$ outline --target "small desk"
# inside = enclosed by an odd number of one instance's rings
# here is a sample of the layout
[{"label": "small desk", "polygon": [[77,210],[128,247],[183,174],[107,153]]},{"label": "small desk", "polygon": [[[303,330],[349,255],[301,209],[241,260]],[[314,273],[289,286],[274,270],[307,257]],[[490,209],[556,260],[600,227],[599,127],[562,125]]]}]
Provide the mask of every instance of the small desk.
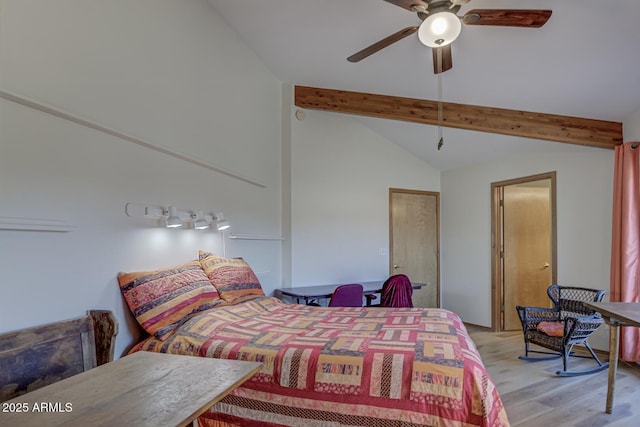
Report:
[{"label": "small desk", "polygon": [[611,415],[612,411],[615,387],[615,378],[617,373],[617,369],[619,349],[619,326],[631,326],[640,327],[640,303],[610,302],[585,302],[585,305],[592,308],[601,314],[604,319],[610,326],[609,355],[608,385],[605,412]]},{"label": "small desk", "polygon": [[0,425],[39,426],[181,426],[187,425],[230,392],[252,376],[260,369],[262,363],[143,352],[138,352],[15,398],[0,404]]},{"label": "small desk", "polygon": [[[303,287],[287,288],[280,288],[275,290],[276,297],[279,297],[283,295],[293,298],[299,303],[301,299],[307,304],[313,300],[325,298],[330,298],[335,290],[341,284],[332,284],[328,285],[324,285]],[[368,282],[359,282],[363,287],[365,297],[368,305],[371,305],[371,295],[381,292],[384,281],[370,281]],[[420,289],[425,284],[417,283],[412,283],[413,289]]]}]

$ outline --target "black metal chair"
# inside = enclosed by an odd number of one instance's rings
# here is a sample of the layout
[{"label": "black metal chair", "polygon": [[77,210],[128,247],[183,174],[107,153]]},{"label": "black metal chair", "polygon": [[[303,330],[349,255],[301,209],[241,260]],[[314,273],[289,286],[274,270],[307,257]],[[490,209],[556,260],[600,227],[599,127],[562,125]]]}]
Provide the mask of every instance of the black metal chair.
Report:
[{"label": "black metal chair", "polygon": [[[523,328],[525,347],[525,355],[519,358],[523,360],[534,361],[546,360],[563,357],[563,369],[555,373],[560,376],[573,376],[594,373],[608,368],[608,364],[601,361],[588,343],[588,339],[597,328],[604,323],[599,313],[585,306],[583,302],[598,302],[602,300],[605,294],[605,290],[600,290],[578,287],[559,286],[554,284],[547,289],[547,293],[553,304],[554,308],[515,306]],[[573,348],[576,344],[581,344],[588,350],[592,358],[597,362],[597,366],[590,369],[569,371],[567,367],[569,356],[582,357],[588,358],[590,356],[579,356],[572,352]],[[552,351],[553,352],[530,350],[530,344],[534,344]],[[539,353],[551,355],[544,357],[531,357],[528,353]]]}]

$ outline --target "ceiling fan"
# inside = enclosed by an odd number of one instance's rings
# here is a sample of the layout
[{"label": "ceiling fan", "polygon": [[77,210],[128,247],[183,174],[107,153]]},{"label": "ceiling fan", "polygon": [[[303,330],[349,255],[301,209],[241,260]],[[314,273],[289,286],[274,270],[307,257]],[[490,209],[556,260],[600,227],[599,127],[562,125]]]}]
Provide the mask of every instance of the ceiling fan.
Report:
[{"label": "ceiling fan", "polygon": [[461,31],[462,23],[466,25],[478,25],[524,27],[538,28],[544,25],[552,14],[552,10],[524,9],[472,9],[460,17],[456,15],[460,8],[471,0],[384,0],[390,3],[416,13],[422,21],[420,25],[407,27],[363,49],[347,58],[348,62],[358,62],[384,48],[417,32],[419,40],[424,44],[432,48],[434,68],[434,73],[439,74],[452,68],[451,43],[457,38]]}]

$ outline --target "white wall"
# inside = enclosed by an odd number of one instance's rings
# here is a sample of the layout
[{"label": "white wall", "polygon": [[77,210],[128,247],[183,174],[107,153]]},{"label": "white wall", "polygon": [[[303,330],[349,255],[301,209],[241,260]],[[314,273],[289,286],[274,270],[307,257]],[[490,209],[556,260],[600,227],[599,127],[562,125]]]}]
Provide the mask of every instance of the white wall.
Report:
[{"label": "white wall", "polygon": [[0,216],[65,219],[78,228],[68,233],[0,231],[0,332],[75,317],[94,307],[114,310],[121,323],[115,354],[119,355],[134,341],[136,331],[121,298],[116,279],[117,272],[167,267],[194,259],[199,248],[246,258],[256,271],[267,293],[280,285],[280,241],[223,241],[219,232],[156,228],[146,220],[126,217],[124,207],[127,202],[172,205],[185,208],[223,211],[237,233],[280,234],[280,150],[281,84],[236,37],[205,0],[178,2],[167,0],[57,0],[4,0],[0,7],[0,88],[44,103],[245,176],[266,186],[262,188],[5,100],[0,100]]},{"label": "white wall", "polygon": [[[491,326],[491,183],[552,171],[557,171],[557,215],[558,283],[609,290],[613,161],[613,151],[567,145],[563,152],[546,153],[542,152],[505,158],[494,162],[442,173],[441,219],[442,258],[442,295],[444,307],[460,314],[464,321],[483,326]],[[606,334],[595,341],[598,348],[607,349]]]},{"label": "white wall", "polygon": [[291,157],[292,161],[291,180],[292,282],[293,287],[329,283],[386,279],[389,274],[389,254],[380,255],[379,249],[389,249],[389,199],[388,192],[390,187],[435,191],[440,191],[439,172],[401,148],[369,130],[351,116],[318,111],[306,110],[306,118],[302,120],[293,119],[291,126]]},{"label": "white wall", "polygon": [[640,109],[634,113],[630,115],[627,119],[623,121],[623,128],[624,142],[628,142],[633,141],[633,142],[640,141]]}]

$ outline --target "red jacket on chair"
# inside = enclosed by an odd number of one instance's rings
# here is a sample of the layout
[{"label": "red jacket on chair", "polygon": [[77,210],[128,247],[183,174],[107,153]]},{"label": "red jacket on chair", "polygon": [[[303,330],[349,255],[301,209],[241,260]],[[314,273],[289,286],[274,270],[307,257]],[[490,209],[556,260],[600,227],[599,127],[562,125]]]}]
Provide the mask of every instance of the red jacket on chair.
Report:
[{"label": "red jacket on chair", "polygon": [[381,306],[386,307],[413,307],[412,298],[412,285],[408,276],[401,274],[391,276],[385,281],[382,288],[381,297]]}]

